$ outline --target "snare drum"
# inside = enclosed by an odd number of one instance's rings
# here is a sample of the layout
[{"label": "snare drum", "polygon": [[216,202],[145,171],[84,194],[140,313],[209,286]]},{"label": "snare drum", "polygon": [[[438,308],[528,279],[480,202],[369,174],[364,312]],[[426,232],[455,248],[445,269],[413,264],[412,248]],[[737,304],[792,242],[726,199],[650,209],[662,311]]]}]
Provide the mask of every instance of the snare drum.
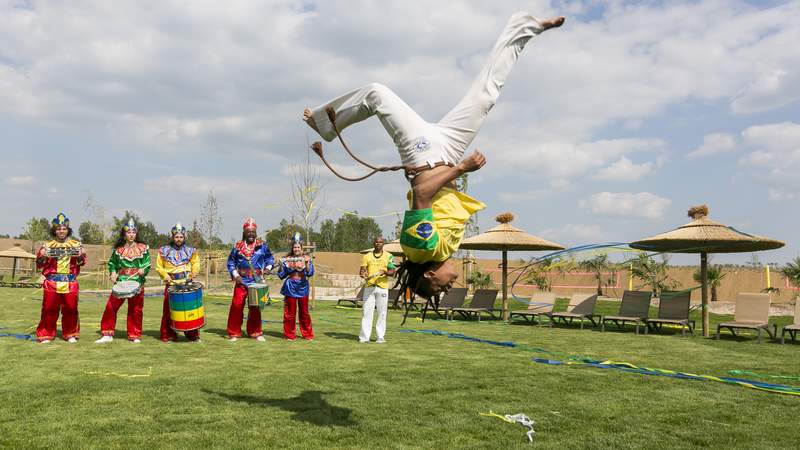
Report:
[{"label": "snare drum", "polygon": [[202,328],[205,324],[205,317],[202,296],[202,284],[195,282],[178,285],[171,285],[168,291],[169,298],[170,316],[172,324],[172,328],[176,331],[189,331]]},{"label": "snare drum", "polygon": [[112,293],[116,298],[121,299],[126,299],[131,298],[136,296],[140,291],[141,286],[139,282],[131,280],[121,281],[114,284],[112,288]]},{"label": "snare drum", "polygon": [[253,283],[247,286],[248,294],[247,296],[248,300],[248,306],[253,307],[258,307],[263,310],[269,300],[269,287],[267,284],[259,283]]}]

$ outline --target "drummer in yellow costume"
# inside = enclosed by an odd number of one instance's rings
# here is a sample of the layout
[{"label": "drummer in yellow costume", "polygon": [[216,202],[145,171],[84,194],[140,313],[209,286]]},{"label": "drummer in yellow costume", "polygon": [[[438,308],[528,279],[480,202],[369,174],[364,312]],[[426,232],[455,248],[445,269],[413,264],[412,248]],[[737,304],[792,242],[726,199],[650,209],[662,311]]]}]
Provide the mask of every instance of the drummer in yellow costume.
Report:
[{"label": "drummer in yellow costume", "polygon": [[[196,249],[185,244],[186,228],[179,222],[171,230],[171,243],[160,248],[158,254],[156,262],[156,270],[166,285],[164,293],[163,309],[160,332],[160,337],[163,342],[177,341],[177,333],[173,330],[170,313],[168,288],[172,284],[182,284],[195,278],[200,270],[200,264],[199,255]],[[183,332],[188,340],[200,342],[199,329]]]}]

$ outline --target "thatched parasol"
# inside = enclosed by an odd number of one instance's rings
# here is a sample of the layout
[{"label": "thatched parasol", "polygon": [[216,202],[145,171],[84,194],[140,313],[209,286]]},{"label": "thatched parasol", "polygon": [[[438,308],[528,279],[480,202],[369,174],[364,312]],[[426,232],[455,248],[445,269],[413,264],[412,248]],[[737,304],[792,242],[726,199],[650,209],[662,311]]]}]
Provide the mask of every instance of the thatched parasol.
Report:
[{"label": "thatched parasol", "polygon": [[36,256],[26,251],[21,248],[21,244],[15,244],[10,248],[0,252],[0,257],[4,257],[13,258],[12,271],[12,282],[15,277],[17,259],[36,259]]},{"label": "thatched parasol", "polygon": [[559,250],[565,248],[560,245],[527,233],[509,224],[514,218],[513,213],[504,213],[497,216],[496,221],[501,223],[484,233],[463,240],[460,246],[461,249],[502,251],[502,283],[503,305],[503,319],[508,321],[507,272],[507,251],[516,251]]},{"label": "thatched parasol", "polygon": [[674,230],[631,243],[631,247],[643,250],[676,253],[697,253],[701,254],[702,302],[703,336],[709,336],[709,326],[707,286],[707,254],[712,253],[728,253],[751,252],[776,249],[785,246],[783,242],[742,232],[730,227],[707,218],[709,210],[706,204],[689,208],[688,216],[694,220]]},{"label": "thatched parasol", "polygon": [[[388,242],[384,244],[383,250],[395,256],[403,257],[404,253],[402,249],[398,239]],[[372,251],[374,248],[370,248],[360,251],[361,254],[365,254]]]}]

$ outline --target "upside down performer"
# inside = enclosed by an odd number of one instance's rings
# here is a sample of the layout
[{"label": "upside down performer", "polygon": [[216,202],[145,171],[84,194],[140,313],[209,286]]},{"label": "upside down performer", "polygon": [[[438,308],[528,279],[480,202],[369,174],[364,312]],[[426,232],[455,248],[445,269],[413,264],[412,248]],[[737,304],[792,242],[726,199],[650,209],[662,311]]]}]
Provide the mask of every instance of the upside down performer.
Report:
[{"label": "upside down performer", "polygon": [[[393,92],[383,85],[372,83],[347,93],[319,107],[304,112],[304,120],[328,142],[338,137],[349,154],[358,162],[372,169],[372,173],[357,179],[341,176],[324,158],[321,143],[314,143],[312,148],[335,174],[351,182],[363,179],[375,172],[403,169],[412,187],[408,195],[410,210],[405,212],[400,242],[407,258],[397,271],[398,284],[402,293],[407,286],[416,295],[438,302],[439,294],[446,292],[458,276],[448,258],[458,249],[463,236],[465,223],[473,213],[485,208],[484,204],[456,190],[452,182],[465,173],[479,170],[487,160],[478,150],[461,159],[499,96],[501,89],[525,45],[534,35],[563,24],[563,16],[541,21],[527,13],[516,13],[511,17],[491,51],[487,61],[461,101],[437,123],[426,122]],[[342,129],[368,118],[375,114],[393,140],[399,152],[402,165],[393,167],[375,167],[357,158],[340,137]]]},{"label": "upside down performer", "polygon": [[128,303],[127,318],[127,338],[133,343],[141,343],[144,297],[144,284],[151,265],[149,247],[141,239],[138,234],[138,228],[132,217],[121,229],[113,251],[107,263],[112,284],[121,281],[134,281],[138,283],[140,289],[133,296],[120,298],[112,291],[101,319],[101,337],[94,343],[107,343],[113,341],[118,311],[127,298]]},{"label": "upside down performer", "polygon": [[[199,256],[196,249],[186,244],[187,229],[179,222],[170,229],[171,241],[169,245],[162,246],[159,250],[156,263],[156,270],[165,284],[160,331],[160,338],[162,342],[169,343],[177,340],[177,334],[173,327],[169,304],[169,285],[182,285],[194,279],[200,270]],[[200,342],[199,329],[184,332],[185,337],[191,342]]]},{"label": "upside down performer", "polygon": [[57,330],[57,322],[60,312],[62,316],[62,338],[70,343],[76,343],[80,333],[78,306],[79,288],[77,279],[81,268],[86,262],[86,254],[80,242],[72,238],[72,230],[69,225],[69,219],[61,212],[52,222],[50,234],[53,239],[41,246],[36,255],[36,266],[41,270],[44,280],[42,285],[43,297],[41,319],[36,331],[38,343],[46,344],[55,339]]}]

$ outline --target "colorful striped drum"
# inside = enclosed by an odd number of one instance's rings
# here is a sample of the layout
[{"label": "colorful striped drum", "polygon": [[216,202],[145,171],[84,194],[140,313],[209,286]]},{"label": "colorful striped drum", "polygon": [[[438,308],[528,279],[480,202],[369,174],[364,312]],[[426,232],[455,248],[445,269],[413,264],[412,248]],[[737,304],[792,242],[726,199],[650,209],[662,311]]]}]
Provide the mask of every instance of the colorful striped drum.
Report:
[{"label": "colorful striped drum", "polygon": [[172,328],[176,331],[189,331],[198,329],[204,327],[205,323],[205,318],[202,297],[202,285],[195,282],[184,285],[174,285],[169,288],[169,298],[170,316],[172,324]]}]

